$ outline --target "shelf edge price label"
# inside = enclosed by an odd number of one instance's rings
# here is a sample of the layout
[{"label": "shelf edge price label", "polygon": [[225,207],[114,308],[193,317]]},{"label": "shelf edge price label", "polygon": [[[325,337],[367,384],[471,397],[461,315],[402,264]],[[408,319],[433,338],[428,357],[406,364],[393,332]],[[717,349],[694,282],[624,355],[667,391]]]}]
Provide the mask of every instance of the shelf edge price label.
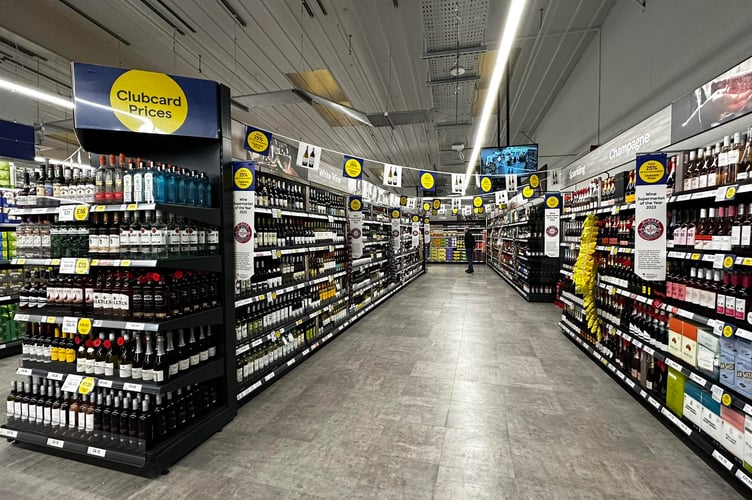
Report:
[{"label": "shelf edge price label", "polygon": [[89,395],[96,386],[96,379],[93,377],[85,377],[81,382],[78,387],[78,393],[84,395]]},{"label": "shelf edge price label", "polygon": [[77,326],[79,318],[73,317],[67,317],[67,316],[63,318],[62,328],[62,332],[67,333],[76,333],[77,329]]},{"label": "shelf edge price label", "polygon": [[17,367],[16,373],[17,375],[26,376],[30,376],[33,374],[32,373],[31,369],[27,368],[23,368],[19,367],[18,369]]},{"label": "shelf edge price label", "polygon": [[727,186],[719,187],[716,192],[715,199],[716,202],[733,201],[738,191],[738,184],[735,184]]},{"label": "shelf edge price label", "polygon": [[736,260],[736,256],[733,254],[727,254],[723,257],[722,264],[722,268],[725,270],[732,270],[735,264]]},{"label": "shelf edge price label", "polygon": [[721,402],[724,406],[729,407],[731,406],[732,402],[732,398],[728,393],[724,393],[722,397],[721,398]]},{"label": "shelf edge price label", "polygon": [[61,450],[64,446],[64,441],[52,438],[48,438],[46,442],[47,445],[51,447],[61,448]]},{"label": "shelf edge price label", "polygon": [[106,457],[106,450],[104,449],[89,446],[87,449],[87,454],[89,455],[96,456],[102,458]]},{"label": "shelf edge price label", "polygon": [[128,391],[137,392],[141,392],[142,388],[142,384],[124,383],[123,386],[123,390]]},{"label": "shelf edge price label", "polygon": [[12,439],[16,439],[17,437],[17,431],[12,430],[4,428],[0,428],[0,436],[4,436],[4,437]]},{"label": "shelf edge price label", "polygon": [[72,205],[68,205],[64,206],[61,206],[58,213],[58,221],[63,222],[70,222],[74,220],[74,215],[75,207]]},{"label": "shelf edge price label", "polygon": [[[86,205],[77,205],[73,211],[73,219],[80,222],[88,220],[89,214],[89,207]],[[102,212],[104,208],[102,205]]]}]

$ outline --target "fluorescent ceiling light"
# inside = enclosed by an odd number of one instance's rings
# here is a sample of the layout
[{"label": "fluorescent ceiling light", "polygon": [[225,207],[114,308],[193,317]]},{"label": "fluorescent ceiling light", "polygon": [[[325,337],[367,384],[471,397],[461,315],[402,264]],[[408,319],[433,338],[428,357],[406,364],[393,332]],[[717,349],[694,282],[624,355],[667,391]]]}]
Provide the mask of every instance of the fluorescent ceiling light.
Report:
[{"label": "fluorescent ceiling light", "polygon": [[0,88],[29,97],[36,100],[45,102],[56,105],[63,108],[72,110],[74,106],[73,102],[67,99],[22,85],[0,78]]},{"label": "fluorescent ceiling light", "polygon": [[465,193],[469,182],[470,176],[479,158],[494,105],[511,50],[527,0],[512,0],[503,29],[493,73],[489,84],[477,129],[474,146],[469,160],[465,177],[463,193]]}]

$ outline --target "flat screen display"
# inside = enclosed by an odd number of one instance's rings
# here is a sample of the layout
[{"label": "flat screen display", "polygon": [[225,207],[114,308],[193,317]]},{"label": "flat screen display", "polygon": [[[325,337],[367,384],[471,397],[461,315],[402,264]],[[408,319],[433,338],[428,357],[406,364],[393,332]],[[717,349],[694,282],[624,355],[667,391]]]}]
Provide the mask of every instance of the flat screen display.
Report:
[{"label": "flat screen display", "polygon": [[489,148],[483,148],[480,155],[481,161],[481,174],[504,175],[512,174],[524,176],[538,171],[538,144],[529,144],[527,145],[517,145],[498,148],[493,147]]}]

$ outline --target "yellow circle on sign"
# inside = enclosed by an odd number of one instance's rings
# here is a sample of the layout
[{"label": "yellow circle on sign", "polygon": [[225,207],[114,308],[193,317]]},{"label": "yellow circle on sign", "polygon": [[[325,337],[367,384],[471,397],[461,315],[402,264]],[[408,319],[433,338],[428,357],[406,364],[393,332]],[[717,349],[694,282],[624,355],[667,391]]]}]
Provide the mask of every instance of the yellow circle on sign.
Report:
[{"label": "yellow circle on sign", "polygon": [[77,330],[79,334],[83,335],[87,335],[91,332],[92,326],[92,321],[88,318],[79,318],[77,325]]},{"label": "yellow circle on sign", "polygon": [[731,186],[726,189],[725,196],[726,200],[731,200],[735,197],[736,191],[736,187],[732,186]]},{"label": "yellow circle on sign", "polygon": [[479,213],[479,209],[478,207],[474,207],[473,209],[473,213],[477,214]]},{"label": "yellow circle on sign", "polygon": [[452,210],[452,214],[455,215],[458,213],[458,209],[457,208],[453,208]]},{"label": "yellow circle on sign", "polygon": [[490,178],[488,177],[483,177],[481,180],[480,187],[481,185],[481,190],[484,192],[488,192],[491,190],[492,186],[492,182]]},{"label": "yellow circle on sign", "polygon": [[348,177],[353,178],[357,178],[361,175],[362,169],[362,165],[356,158],[351,158],[346,161],[345,166],[345,171]]},{"label": "yellow circle on sign", "polygon": [[530,176],[529,182],[530,186],[534,188],[538,188],[540,184],[540,181],[538,176],[534,174]]},{"label": "yellow circle on sign", "polygon": [[407,196],[401,196],[400,199],[400,205],[402,206],[406,206],[407,202]]},{"label": "yellow circle on sign", "polygon": [[166,134],[172,134],[182,126],[188,116],[188,104],[186,96],[181,87],[169,76],[165,74],[138,70],[128,70],[117,78],[110,89],[110,106],[118,120],[128,129],[134,132]]},{"label": "yellow circle on sign", "polygon": [[75,207],[74,212],[74,220],[79,221],[84,221],[88,219],[89,211],[89,207],[86,205],[80,205]]},{"label": "yellow circle on sign", "polygon": [[233,178],[235,185],[238,189],[245,190],[249,188],[253,183],[253,172],[249,168],[245,167],[240,167],[234,174]]},{"label": "yellow circle on sign", "polygon": [[413,215],[412,220],[412,222],[419,222],[419,217],[417,215]]},{"label": "yellow circle on sign", "polygon": [[428,218],[424,218],[424,224],[428,224],[430,223],[430,219]]},{"label": "yellow circle on sign", "polygon": [[725,325],[722,331],[724,336],[728,338],[732,336],[733,334],[733,327],[730,325]]},{"label": "yellow circle on sign", "polygon": [[480,196],[476,196],[475,198],[474,196],[473,203],[474,207],[478,207],[482,206],[483,202],[482,198]]},{"label": "yellow circle on sign", "polygon": [[396,209],[392,211],[392,218],[395,219],[396,219],[400,217],[400,213],[398,209],[397,211]]},{"label": "yellow circle on sign", "polygon": [[421,176],[420,182],[423,189],[428,191],[434,187],[435,181],[433,174],[428,172],[424,172]]},{"label": "yellow circle on sign", "polygon": [[729,269],[733,267],[734,263],[734,258],[730,256],[726,256],[723,261],[723,266],[725,269]]},{"label": "yellow circle on sign", "polygon": [[358,211],[361,209],[362,205],[360,199],[354,198],[350,200],[350,209],[353,211]]},{"label": "yellow circle on sign", "polygon": [[650,160],[640,165],[638,175],[642,181],[648,184],[653,184],[663,179],[665,172],[665,168],[663,164],[655,160]]},{"label": "yellow circle on sign", "polygon": [[262,153],[268,150],[269,145],[269,141],[267,136],[263,132],[256,130],[249,132],[246,141],[251,151],[258,153]]},{"label": "yellow circle on sign", "polygon": [[550,196],[546,201],[547,206],[550,208],[557,208],[559,205],[559,200],[557,196]]},{"label": "yellow circle on sign", "polygon": [[441,207],[441,201],[437,199],[433,201],[433,208],[437,210]]},{"label": "yellow circle on sign", "polygon": [[486,208],[482,206],[478,208],[478,213],[480,214],[484,213],[485,209]]},{"label": "yellow circle on sign", "polygon": [[732,402],[732,398],[731,397],[728,393],[724,393],[721,399],[721,401],[726,407],[730,406]]},{"label": "yellow circle on sign", "polygon": [[424,204],[423,202],[423,210],[425,211],[429,211],[431,207],[431,204],[429,202],[425,202]]},{"label": "yellow circle on sign", "polygon": [[534,193],[533,189],[529,186],[525,186],[522,191],[523,197],[527,198],[531,198],[534,194]]},{"label": "yellow circle on sign", "polygon": [[96,384],[94,377],[85,377],[81,382],[78,389],[78,392],[83,395],[88,395],[94,388]]}]

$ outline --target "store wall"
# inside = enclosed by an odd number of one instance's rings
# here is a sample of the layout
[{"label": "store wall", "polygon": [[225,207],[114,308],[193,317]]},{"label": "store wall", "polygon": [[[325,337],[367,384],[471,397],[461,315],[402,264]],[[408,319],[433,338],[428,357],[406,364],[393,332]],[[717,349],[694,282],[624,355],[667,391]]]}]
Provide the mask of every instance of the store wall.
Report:
[{"label": "store wall", "polygon": [[[706,81],[752,55],[752,23],[748,14],[750,0],[648,0],[645,12],[637,2],[624,0],[616,3],[602,25],[601,94],[600,103],[600,144],[659,110]],[[590,43],[572,74],[535,132],[534,138],[540,143],[540,155],[585,154],[591,144],[597,144],[597,112],[598,40],[596,35]],[[552,167],[561,167],[573,161],[572,157],[542,159]]]}]

